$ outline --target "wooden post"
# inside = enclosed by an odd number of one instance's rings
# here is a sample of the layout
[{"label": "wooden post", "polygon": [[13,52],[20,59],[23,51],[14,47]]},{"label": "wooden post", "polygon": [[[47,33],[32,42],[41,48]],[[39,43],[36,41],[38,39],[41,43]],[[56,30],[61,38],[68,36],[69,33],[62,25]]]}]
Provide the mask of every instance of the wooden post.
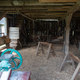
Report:
[{"label": "wooden post", "polygon": [[31,20],[30,25],[30,35],[34,34],[33,33],[32,22]]},{"label": "wooden post", "polygon": [[66,34],[65,47],[65,56],[60,68],[60,72],[61,71],[63,67],[66,62],[66,60],[69,54],[69,37],[70,25],[71,20],[72,16],[72,14],[69,14],[66,18],[65,22],[66,20]]},{"label": "wooden post", "polygon": [[46,23],[47,25],[47,43],[48,41],[48,36],[49,32],[48,27],[48,22]]},{"label": "wooden post", "polygon": [[68,54],[69,50],[69,38],[70,26],[71,19],[73,14],[72,13],[68,15],[65,20],[66,22],[66,34],[65,47],[65,54]]},{"label": "wooden post", "polygon": [[47,60],[49,57],[49,56],[51,48],[51,44],[50,43],[47,55]]},{"label": "wooden post", "polygon": [[40,44],[43,55],[44,53],[43,44]]},{"label": "wooden post", "polygon": [[9,22],[7,17],[7,35],[9,38],[9,26],[8,22]]},{"label": "wooden post", "polygon": [[33,22],[33,42],[35,42],[35,35],[34,24],[34,20]]},{"label": "wooden post", "polygon": [[36,52],[36,57],[38,55],[39,45],[40,47],[40,42],[38,42],[38,46]]},{"label": "wooden post", "polygon": [[65,54],[65,39],[66,33],[64,29],[64,35],[63,36],[64,40],[63,49],[63,54]]}]

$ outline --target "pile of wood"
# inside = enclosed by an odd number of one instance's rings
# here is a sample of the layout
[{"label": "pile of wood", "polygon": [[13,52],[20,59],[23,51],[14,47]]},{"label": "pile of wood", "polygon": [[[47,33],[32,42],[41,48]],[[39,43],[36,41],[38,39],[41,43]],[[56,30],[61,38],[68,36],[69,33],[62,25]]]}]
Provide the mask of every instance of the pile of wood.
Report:
[{"label": "pile of wood", "polygon": [[[11,48],[9,46],[10,40],[8,36],[2,36],[4,37],[0,37],[0,47],[1,46],[0,48],[0,51],[5,49],[6,48]],[[3,46],[2,45],[3,45],[6,44],[6,46]]]}]

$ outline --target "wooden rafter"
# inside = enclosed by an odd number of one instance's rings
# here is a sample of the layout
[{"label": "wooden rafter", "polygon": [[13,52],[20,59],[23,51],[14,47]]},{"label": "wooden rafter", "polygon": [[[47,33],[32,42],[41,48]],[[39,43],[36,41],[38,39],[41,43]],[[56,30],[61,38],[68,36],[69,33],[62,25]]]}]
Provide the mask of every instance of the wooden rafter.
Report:
[{"label": "wooden rafter", "polygon": [[18,14],[22,15],[24,17],[29,19],[33,21],[35,21],[35,20],[25,15],[19,11],[16,7],[16,5],[15,7],[12,1],[11,3],[13,7],[14,7]]},{"label": "wooden rafter", "polygon": [[78,0],[78,2],[68,10],[66,14],[61,18],[61,20],[65,19],[65,17],[71,13],[72,13],[72,14],[80,9],[80,0]]},{"label": "wooden rafter", "polygon": [[6,15],[7,11],[4,11],[4,12],[0,14],[0,20]]},{"label": "wooden rafter", "polygon": [[39,2],[77,2],[79,0],[39,0]]},{"label": "wooden rafter", "polygon": [[34,21],[35,21],[35,20],[27,16],[20,12],[19,13],[19,14],[26,18],[31,20]]},{"label": "wooden rafter", "polygon": [[[25,6],[35,6],[42,5],[40,6],[45,5],[47,6],[52,5],[74,5],[75,3],[73,2],[69,3],[71,2],[63,3],[49,3],[47,4],[43,3],[43,4],[38,2],[38,0],[33,1],[35,0],[25,0]],[[3,0],[3,1],[0,0],[0,6],[12,6],[11,3],[12,0],[11,0],[8,2]],[[19,1],[21,0],[18,0],[18,2],[17,6],[22,6],[23,4],[23,0]]]},{"label": "wooden rafter", "polygon": [[[34,19],[38,18],[39,20],[39,18],[43,19],[41,18],[46,19],[51,19],[49,18],[53,19],[56,18],[56,19],[60,18],[63,19],[66,17],[61,15],[66,15],[66,12],[70,11],[68,10],[72,11],[70,10],[73,5],[75,5],[76,2],[74,2],[76,0],[69,0],[69,1],[73,1],[71,2],[64,2],[66,1],[68,0],[64,0],[65,1],[62,0],[60,1],[63,1],[63,2],[58,2],[54,3],[55,2],[47,3],[39,3],[38,0],[32,0],[34,1],[28,0],[22,0],[18,1],[18,4],[17,5],[12,2],[15,0],[10,1],[12,0],[8,0],[8,2],[5,0],[6,1],[2,0],[4,1],[0,0],[0,12],[4,12],[4,10],[9,12],[6,14],[20,14],[20,13],[26,16],[27,17],[34,18]],[[80,15],[76,15],[75,13],[74,17],[78,17]],[[61,0],[52,0],[53,1],[59,1]],[[76,8],[78,9],[77,6]],[[52,1],[50,0],[48,0],[50,1]]]},{"label": "wooden rafter", "polygon": [[[72,5],[64,6],[66,5],[52,5],[54,6],[50,5],[44,7],[44,5],[39,5],[35,6],[37,5],[33,6],[35,5],[29,6],[30,5],[25,5],[24,8],[25,11],[26,9],[29,10],[37,10],[40,9],[40,10],[44,9],[42,10],[47,9],[68,9],[72,7]],[[3,6],[0,6],[0,10],[3,10],[4,7],[4,10],[14,10],[13,6],[5,6],[7,7]],[[22,9],[22,5],[20,6],[16,6],[17,9],[21,10]],[[23,3],[23,5],[24,5],[24,4]]]}]

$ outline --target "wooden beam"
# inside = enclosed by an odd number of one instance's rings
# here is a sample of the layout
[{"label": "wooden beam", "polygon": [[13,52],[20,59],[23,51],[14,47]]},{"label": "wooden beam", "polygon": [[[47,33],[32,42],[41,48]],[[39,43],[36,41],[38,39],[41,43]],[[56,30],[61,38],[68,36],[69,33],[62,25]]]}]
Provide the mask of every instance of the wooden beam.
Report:
[{"label": "wooden beam", "polygon": [[[41,6],[39,4],[38,6],[24,6],[24,10],[47,10],[47,9],[52,9],[55,10],[58,9],[59,10],[59,9],[61,10],[61,9],[64,9],[66,10],[72,7],[72,5],[69,6],[64,6],[64,5],[53,5],[52,7],[50,4],[49,6],[45,6],[45,5]],[[13,8],[13,6],[0,6],[0,10],[3,10],[4,9],[4,10],[16,10]],[[22,8],[23,6],[16,6],[16,7],[18,10],[22,10]],[[45,6],[45,7],[44,7]]]},{"label": "wooden beam", "polygon": [[64,9],[67,9],[73,7],[70,5],[66,6],[61,7]]},{"label": "wooden beam", "polygon": [[70,55],[75,62],[79,63],[80,61],[80,60],[77,56],[73,55],[70,51]]},{"label": "wooden beam", "polygon": [[[39,12],[34,13],[36,12],[32,13],[28,12],[24,12],[25,15],[31,15],[29,14],[34,15],[65,15],[67,13],[63,12],[41,12],[37,13]],[[76,13],[73,15],[80,15],[80,13]]]},{"label": "wooden beam", "polygon": [[26,15],[31,15],[29,14],[34,15],[65,15],[66,12],[53,12],[43,11],[45,12],[41,11],[39,12],[35,12],[37,13],[33,12],[34,13],[27,12],[23,13]]},{"label": "wooden beam", "polygon": [[2,13],[0,15],[0,21],[7,13],[7,11],[6,11]]},{"label": "wooden beam", "polygon": [[[46,19],[57,19],[62,17],[58,16],[49,16],[45,15],[47,16],[33,16],[30,18],[37,19],[41,19],[39,18],[43,19],[41,18]],[[29,17],[30,17],[30,16],[29,15]]]},{"label": "wooden beam", "polygon": [[79,0],[39,0],[39,2],[43,3],[44,2],[77,2]]},{"label": "wooden beam", "polygon": [[[35,14],[37,15],[31,15],[31,17],[62,17],[64,15],[59,15],[57,14],[53,15],[47,14],[49,15],[45,14],[47,15],[41,15],[43,14],[39,15]],[[30,16],[29,14],[28,16]]]},{"label": "wooden beam", "polygon": [[17,12],[19,14],[26,18],[31,19],[29,20],[35,21],[35,20],[25,15],[18,10],[17,9],[15,5],[14,6],[13,2],[11,2],[12,5]]},{"label": "wooden beam", "polygon": [[68,11],[70,9],[48,9],[48,11]]},{"label": "wooden beam", "polygon": [[[73,2],[69,3],[71,2],[63,3],[64,2],[60,3],[47,3],[49,4],[43,3],[43,4],[38,2],[38,0],[33,1],[35,0],[31,1],[33,0],[26,0],[25,2],[25,6],[30,6],[34,5],[32,6],[44,5],[48,6],[49,5],[55,5],[53,6],[58,5],[74,5],[75,3]],[[11,3],[11,1],[7,2],[9,1],[3,1],[5,0],[1,1],[0,2],[0,6],[12,6]],[[14,6],[23,6],[24,1],[23,3],[23,1],[18,1],[18,4]]]},{"label": "wooden beam", "polygon": [[27,16],[20,12],[19,13],[19,14],[26,18],[31,20],[34,21],[35,21],[35,20]]},{"label": "wooden beam", "polygon": [[74,6],[70,8],[67,12],[61,19],[61,20],[65,19],[65,18],[68,14],[72,13],[72,14],[80,9],[80,0],[78,0],[78,1]]},{"label": "wooden beam", "polygon": [[[32,11],[38,11],[36,12],[44,10],[45,11],[68,11],[70,9],[68,8],[56,7],[51,8],[53,7],[49,8],[51,7],[43,8],[45,7],[36,7],[38,8],[34,7],[35,8],[30,7],[32,8],[28,7],[25,8],[22,10],[21,6],[20,7],[16,7],[16,9],[21,10],[23,11],[20,12],[23,12],[28,11],[26,12],[34,10]],[[9,7],[7,7],[3,8],[5,7],[0,7],[0,10],[4,10],[2,9],[7,10],[9,11],[10,10],[16,10],[12,7],[7,8]]]},{"label": "wooden beam", "polygon": [[80,15],[73,15],[73,17],[80,17]]},{"label": "wooden beam", "polygon": [[40,13],[38,14],[43,13],[65,13],[66,15],[66,11],[60,11],[62,12],[58,11],[53,11],[41,10],[26,10],[23,12],[30,13]]}]

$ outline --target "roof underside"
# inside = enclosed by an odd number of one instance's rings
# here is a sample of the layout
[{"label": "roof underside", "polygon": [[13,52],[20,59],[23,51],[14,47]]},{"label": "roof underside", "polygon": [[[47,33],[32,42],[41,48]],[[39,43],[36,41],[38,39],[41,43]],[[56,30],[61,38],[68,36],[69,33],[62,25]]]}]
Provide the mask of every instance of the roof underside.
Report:
[{"label": "roof underside", "polygon": [[[69,10],[70,8],[76,4],[78,0],[0,0],[0,12],[8,11],[7,15],[8,14],[18,14],[19,11],[25,15],[34,19],[59,19],[63,17]],[[80,16],[80,10],[76,12],[73,16],[73,18],[79,18]]]}]

